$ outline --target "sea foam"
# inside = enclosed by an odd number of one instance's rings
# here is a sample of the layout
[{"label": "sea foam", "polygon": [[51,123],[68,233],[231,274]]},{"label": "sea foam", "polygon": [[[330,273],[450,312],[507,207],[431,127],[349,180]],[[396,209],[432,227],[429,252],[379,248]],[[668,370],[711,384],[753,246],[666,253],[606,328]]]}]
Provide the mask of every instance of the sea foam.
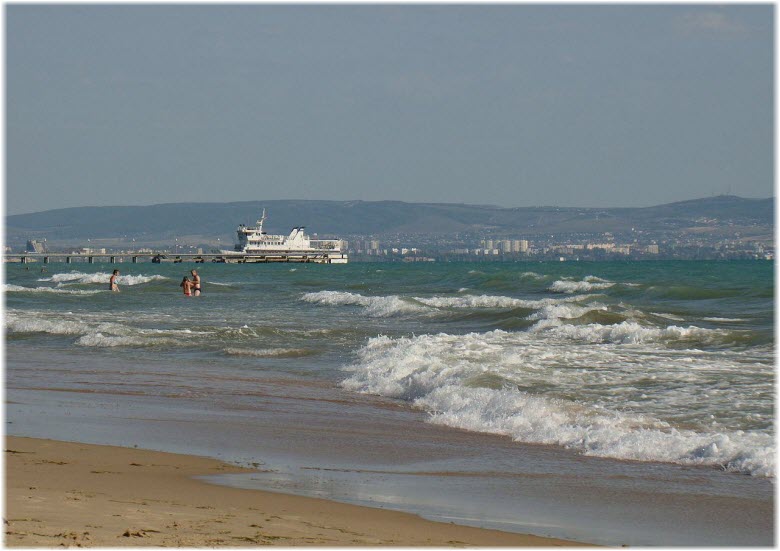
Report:
[{"label": "sea foam", "polygon": [[[468,430],[506,435],[523,442],[561,445],[588,455],[623,459],[723,466],[729,470],[767,476],[774,476],[773,437],[766,432],[707,424],[708,415],[702,414],[699,422],[685,428],[674,424],[682,405],[697,399],[710,401],[704,404],[713,412],[730,406],[741,390],[722,385],[727,370],[742,377],[763,367],[746,365],[738,354],[714,355],[686,350],[683,355],[664,349],[662,344],[645,345],[641,364],[636,364],[636,349],[624,352],[619,344],[604,348],[586,342],[558,341],[558,335],[497,331],[459,335],[441,334],[394,338],[383,336],[370,339],[358,353],[357,361],[344,369],[351,375],[340,383],[346,389],[406,400],[430,413],[430,421]],[[649,399],[641,389],[651,383],[657,396]],[[675,329],[670,329],[668,338],[686,338]],[[680,358],[689,359],[681,373]],[[602,339],[602,330],[590,327]],[[624,336],[612,336],[618,342],[624,342]],[[663,339],[663,329],[655,337]]]},{"label": "sea foam", "polygon": [[615,282],[602,279],[595,276],[586,276],[580,281],[576,281],[565,278],[560,280],[556,280],[548,289],[553,292],[564,293],[570,293],[585,292],[609,288],[615,285]]},{"label": "sea foam", "polygon": [[556,337],[579,342],[596,343],[629,344],[664,341],[692,341],[696,344],[721,342],[729,337],[730,333],[693,326],[683,327],[676,326],[660,327],[643,326],[633,321],[626,321],[611,325],[594,324],[580,325],[573,325],[562,323],[556,318],[555,320],[545,320],[531,327],[530,331],[548,331]]},{"label": "sea foam", "polygon": [[395,295],[387,296],[365,296],[355,293],[336,291],[320,291],[303,294],[302,300],[313,303],[328,305],[354,305],[364,307],[369,315],[383,317],[406,313],[420,313],[429,310],[423,305]]},{"label": "sea foam", "polygon": [[96,347],[142,346],[153,346],[165,344],[177,344],[182,335],[197,333],[190,330],[140,329],[121,323],[102,320],[83,314],[78,316],[68,313],[63,313],[56,317],[47,312],[25,311],[12,310],[5,313],[5,329],[10,334],[23,334],[42,333],[51,335],[78,336],[74,342],[77,346]]},{"label": "sea foam", "polygon": [[[85,273],[76,271],[72,271],[67,273],[54,274],[50,277],[40,278],[39,281],[57,283],[58,285],[79,284],[102,284],[107,285],[112,274],[104,272],[92,273]],[[157,274],[150,275],[138,274],[127,274],[117,276],[117,284],[132,286],[147,283],[153,281],[168,280],[171,278]]]},{"label": "sea foam", "polygon": [[103,348],[108,347],[122,347],[126,346],[133,347],[141,347],[156,346],[176,343],[174,339],[158,338],[151,338],[139,336],[128,336],[106,335],[99,332],[89,333],[78,338],[74,343],[79,346]]},{"label": "sea foam", "polygon": [[99,290],[62,289],[53,287],[28,287],[11,284],[5,284],[3,288],[5,292],[15,292],[38,293],[71,294],[69,295],[90,295],[103,292]]},{"label": "sea foam", "polygon": [[434,315],[439,311],[450,309],[513,309],[518,308],[535,309],[557,304],[582,301],[590,299],[592,295],[581,295],[559,298],[523,299],[503,296],[481,295],[440,296],[426,297],[403,297],[398,295],[380,296],[366,296],[355,293],[339,291],[320,291],[303,294],[302,300],[313,303],[333,306],[344,305],[362,306],[370,316],[383,317],[404,314],[417,314]]}]

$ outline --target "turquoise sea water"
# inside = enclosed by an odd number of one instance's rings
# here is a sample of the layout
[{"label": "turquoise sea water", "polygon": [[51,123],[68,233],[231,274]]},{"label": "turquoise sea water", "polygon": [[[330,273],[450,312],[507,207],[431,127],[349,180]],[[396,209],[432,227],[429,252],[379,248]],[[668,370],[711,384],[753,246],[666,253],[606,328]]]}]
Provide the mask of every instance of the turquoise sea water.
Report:
[{"label": "turquoise sea water", "polygon": [[[372,446],[382,450],[382,462],[393,453],[411,463],[444,451],[403,432],[408,415],[416,414],[425,426],[467,430],[463,435],[501,435],[501,464],[511,463],[512,446],[541,445],[581,458],[604,458],[641,464],[710,468],[729,485],[742,474],[753,480],[774,478],[774,270],[771,262],[558,263],[277,265],[175,264],[62,264],[6,266],[6,381],[8,401],[24,405],[9,409],[12,434],[54,437],[69,426],[67,415],[81,415],[81,440],[112,443],[109,430],[87,414],[93,408],[132,420],[144,414],[159,421],[170,404],[185,404],[191,418],[245,423],[257,430],[264,409],[292,427],[344,415],[344,427],[321,426],[316,435],[330,434],[334,443],[346,425],[361,443],[360,459],[370,463]],[[196,299],[183,297],[178,282],[194,267],[202,274],[204,294]],[[302,442],[276,446],[311,456],[330,448],[327,438],[314,450]],[[120,294],[107,291],[111,268],[120,268]],[[224,436],[219,445],[229,450],[242,438]],[[470,470],[496,470],[496,464],[480,466],[462,459]],[[378,434],[391,434],[399,443],[371,441]],[[147,419],[143,431],[153,441],[155,425]],[[242,442],[241,453],[257,462],[248,443]],[[256,444],[270,454],[270,439]],[[176,442],[155,445],[176,451]]]},{"label": "turquoise sea water", "polygon": [[[59,354],[86,350],[109,363],[165,357],[187,369],[191,359],[246,370],[270,370],[299,377],[321,379],[344,389],[396,398],[431,413],[430,421],[476,431],[503,433],[519,441],[558,444],[595,456],[723,465],[724,469],[761,475],[773,474],[773,264],[765,262],[650,262],[644,263],[405,264],[295,265],[200,265],[205,294],[198,298],[183,298],[177,284],[193,265],[121,264],[120,294],[107,292],[108,266],[51,264],[43,274],[39,267],[7,266],[6,329],[9,346],[56,350]],[[71,384],[111,386],[96,373],[95,379]],[[176,388],[146,387],[142,392],[175,392]],[[116,383],[130,389],[132,379]]]}]

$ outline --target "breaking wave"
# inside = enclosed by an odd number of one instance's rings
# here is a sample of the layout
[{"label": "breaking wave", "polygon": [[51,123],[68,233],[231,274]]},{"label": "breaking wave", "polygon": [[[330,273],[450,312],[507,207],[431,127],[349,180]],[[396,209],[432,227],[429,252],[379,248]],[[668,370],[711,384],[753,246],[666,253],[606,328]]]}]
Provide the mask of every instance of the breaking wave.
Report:
[{"label": "breaking wave", "polygon": [[121,346],[138,347],[142,347],[175,344],[176,340],[163,338],[152,338],[137,336],[128,336],[106,335],[99,332],[95,333],[89,333],[78,338],[74,344],[86,347],[117,347]]},{"label": "breaking wave", "polygon": [[633,321],[624,321],[620,323],[609,325],[596,324],[578,325],[564,324],[556,319],[543,321],[533,326],[530,331],[546,331],[557,337],[579,342],[609,344],[632,344],[667,341],[689,341],[696,345],[709,344],[716,344],[720,342],[733,340],[733,335],[722,331],[691,326],[686,327],[670,326],[662,328],[645,326]]},{"label": "breaking wave", "polygon": [[369,315],[383,317],[406,313],[417,313],[429,311],[424,305],[396,295],[386,296],[364,296],[359,294],[339,291],[320,291],[303,294],[302,300],[313,303],[328,305],[354,305],[364,307]]},{"label": "breaking wave", "polygon": [[398,295],[382,296],[366,296],[355,293],[339,291],[318,291],[304,294],[301,298],[305,301],[317,304],[330,305],[354,305],[364,307],[369,315],[381,317],[412,313],[433,314],[444,309],[478,309],[482,308],[505,309],[523,308],[534,309],[556,304],[588,300],[593,295],[580,295],[562,298],[522,299],[503,296],[481,295],[472,295],[433,297],[403,297]]},{"label": "breaking wave", "polygon": [[[79,284],[100,284],[107,285],[112,274],[107,272],[86,273],[75,271],[73,272],[54,274],[50,277],[38,279],[40,281],[57,283],[58,285]],[[117,280],[118,284],[132,286],[160,280],[169,280],[170,278],[160,275],[127,274],[118,276]]]},{"label": "breaking wave", "polygon": [[189,334],[201,334],[187,329],[176,330],[152,329],[139,329],[121,323],[101,321],[87,321],[68,317],[54,318],[44,313],[27,312],[23,314],[17,311],[7,311],[5,318],[5,324],[6,332],[11,335],[19,335],[40,333],[58,336],[79,336],[73,343],[79,346],[95,347],[142,346],[173,345],[179,343],[176,337],[180,338]]},{"label": "breaking wave", "polygon": [[73,295],[89,295],[104,292],[101,290],[88,290],[68,289],[64,289],[52,287],[27,287],[11,284],[5,284],[3,288],[5,292],[17,292],[40,293],[70,294]]},{"label": "breaking wave", "polygon": [[576,281],[569,279],[556,280],[548,289],[553,292],[562,293],[570,293],[585,292],[609,288],[615,285],[615,282],[602,279],[595,276],[586,276],[580,281]]},{"label": "breaking wave", "polygon": [[[765,431],[707,424],[704,420],[674,424],[683,404],[707,395],[710,409],[726,411],[742,390],[722,386],[724,373],[748,370],[736,353],[732,356],[699,354],[687,349],[680,357],[658,345],[644,348],[641,370],[633,369],[632,354],[622,350],[620,345],[609,348],[591,346],[593,340],[626,342],[623,331],[610,337],[599,328],[584,326],[594,334],[583,343],[559,343],[532,333],[496,331],[461,335],[442,334],[394,338],[383,336],[373,338],[359,351],[356,363],[343,369],[351,374],[340,385],[349,390],[407,400],[430,414],[430,422],[475,431],[505,435],[521,442],[558,445],[589,455],[621,459],[721,466],[727,470],[765,476],[774,476],[773,437]],[[684,366],[686,379],[713,370],[720,374],[712,380],[703,375],[695,391],[679,390],[680,358],[694,361]],[[668,328],[627,342],[645,342],[665,338],[686,338],[678,329]],[[656,396],[649,398],[641,389],[652,384]],[[566,338],[581,339],[582,335],[566,334]],[[711,388],[725,388],[719,396]]]},{"label": "breaking wave", "polygon": [[47,333],[57,335],[64,335],[83,334],[91,329],[90,325],[82,322],[71,320],[41,319],[32,315],[19,316],[7,311],[5,319],[6,332],[11,333]]}]

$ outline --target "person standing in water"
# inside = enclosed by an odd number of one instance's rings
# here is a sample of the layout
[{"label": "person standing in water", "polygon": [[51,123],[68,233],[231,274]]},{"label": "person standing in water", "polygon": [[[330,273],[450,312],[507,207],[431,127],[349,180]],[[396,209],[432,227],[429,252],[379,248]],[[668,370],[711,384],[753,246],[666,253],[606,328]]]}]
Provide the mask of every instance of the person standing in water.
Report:
[{"label": "person standing in water", "polygon": [[119,270],[118,269],[114,269],[109,282],[109,287],[110,291],[117,292],[119,292],[119,288],[116,280],[119,274]]},{"label": "person standing in water", "polygon": [[182,287],[184,295],[188,297],[192,295],[192,282],[185,276],[180,284],[180,287]]},{"label": "person standing in water", "polygon": [[196,270],[191,270],[192,279],[192,283],[194,296],[201,296],[201,279]]}]

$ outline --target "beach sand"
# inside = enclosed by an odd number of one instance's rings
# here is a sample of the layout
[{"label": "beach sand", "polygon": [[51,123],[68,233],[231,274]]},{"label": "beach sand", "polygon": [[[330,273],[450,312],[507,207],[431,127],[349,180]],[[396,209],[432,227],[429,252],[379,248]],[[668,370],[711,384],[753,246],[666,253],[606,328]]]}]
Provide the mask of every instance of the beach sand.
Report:
[{"label": "beach sand", "polygon": [[102,446],[8,436],[5,450],[6,474],[5,545],[10,547],[53,546],[189,546],[193,547],[275,545],[289,546],[308,545],[339,546],[357,545],[438,546],[571,546],[573,542],[430,521],[406,513],[345,504],[319,499],[213,485],[197,479],[198,475],[252,471],[207,458],[109,446]]}]

